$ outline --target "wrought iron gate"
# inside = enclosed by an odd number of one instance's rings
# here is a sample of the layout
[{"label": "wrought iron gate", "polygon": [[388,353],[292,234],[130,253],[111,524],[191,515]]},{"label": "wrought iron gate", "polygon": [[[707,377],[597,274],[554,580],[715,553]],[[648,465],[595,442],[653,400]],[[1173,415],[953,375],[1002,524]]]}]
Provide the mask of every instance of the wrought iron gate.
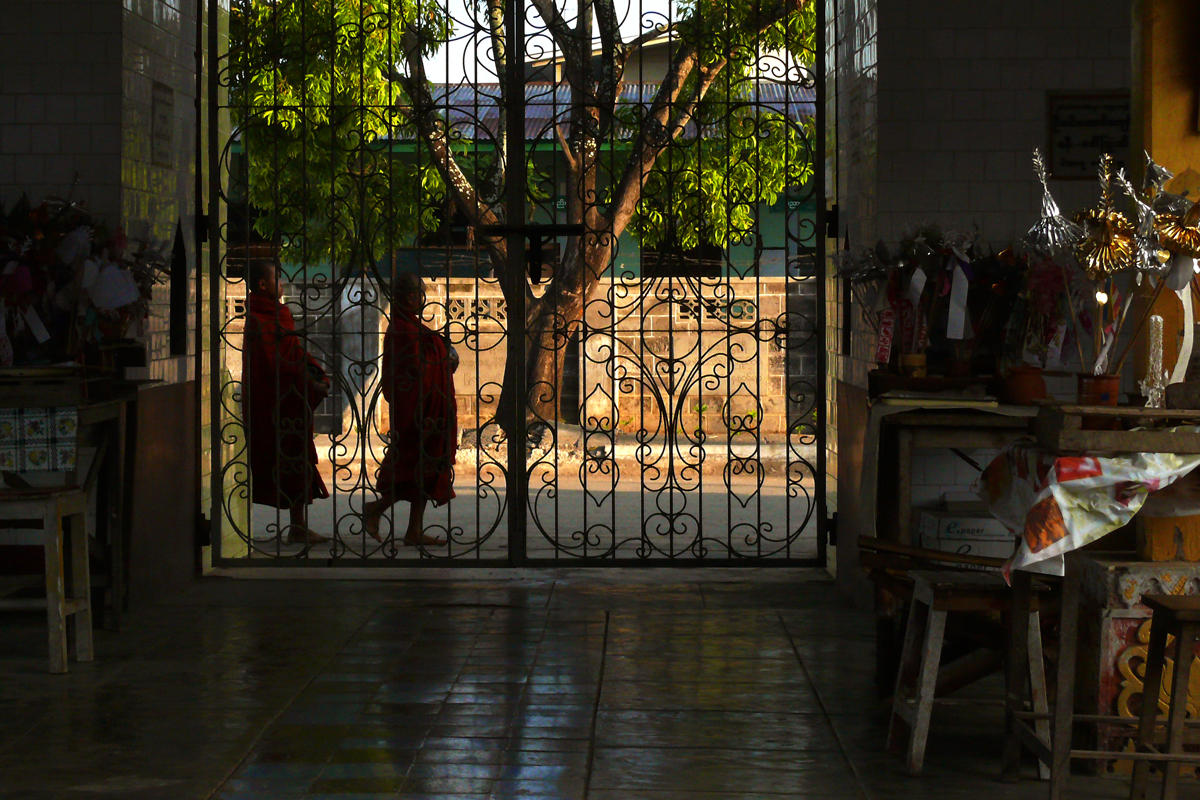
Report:
[{"label": "wrought iron gate", "polygon": [[[824,314],[819,32],[824,3],[782,0],[234,0],[230,12],[209,3],[210,107],[219,109],[210,136],[211,211],[218,221],[209,274],[214,561],[226,565],[352,564],[819,564],[824,562]],[[417,545],[405,546],[409,501],[389,507],[374,538],[371,511],[381,491],[444,500],[437,478],[448,468],[437,443],[452,432],[457,443],[451,501],[427,509]],[[418,276],[425,293],[418,326],[401,320],[413,281]],[[452,350],[458,355],[453,395],[440,396]],[[273,298],[266,264],[276,265],[282,306]]]}]

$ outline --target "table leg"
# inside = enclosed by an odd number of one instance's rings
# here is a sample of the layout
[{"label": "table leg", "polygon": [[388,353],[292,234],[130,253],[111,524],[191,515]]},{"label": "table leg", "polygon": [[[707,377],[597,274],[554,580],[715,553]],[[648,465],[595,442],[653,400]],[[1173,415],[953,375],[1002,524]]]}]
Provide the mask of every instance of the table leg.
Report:
[{"label": "table leg", "polygon": [[130,429],[128,422],[128,403],[122,403],[117,418],[116,443],[116,459],[114,503],[114,523],[110,545],[111,562],[110,569],[113,624],[115,630],[120,630],[120,615],[127,607],[126,569],[126,547],[129,525],[128,512],[133,480],[132,466],[128,462],[131,451],[128,440]]},{"label": "table leg", "polygon": [[84,607],[73,614],[74,640],[77,661],[86,662],[94,660],[93,617],[91,603],[91,593],[88,532],[86,506],[83,512],[71,515],[68,520],[69,524],[71,587],[71,599],[85,603]]},{"label": "table leg", "polygon": [[896,526],[898,542],[907,545],[913,545],[912,526],[912,480],[913,432],[902,427],[897,433],[897,471],[896,482],[897,502],[896,511],[897,517]]},{"label": "table leg", "polygon": [[[1200,626],[1191,622],[1184,622],[1180,627],[1176,641],[1177,651],[1173,670],[1167,731],[1166,753],[1179,754],[1184,752],[1184,725],[1186,714],[1190,673]],[[1162,795],[1163,800],[1177,800],[1180,764],[1175,762],[1163,762],[1164,780]]]},{"label": "table leg", "polygon": [[[1039,739],[1048,745],[1050,741],[1050,727],[1048,697],[1044,663],[1044,654],[1041,631],[1040,611],[1035,609],[1030,612],[1028,618],[1028,646],[1031,704],[1033,712],[1042,718],[1035,721],[1034,729]],[[1039,779],[1048,780],[1050,776],[1050,765],[1039,756],[1038,765]]]},{"label": "table leg", "polygon": [[1019,779],[1020,771],[1021,742],[1019,730],[1020,724],[1017,714],[1024,706],[1028,681],[1028,636],[1031,584],[1031,578],[1029,572],[1013,571],[1011,601],[1009,611],[1009,633],[1006,665],[1005,718],[1006,737],[1002,760],[1002,779],[1014,782]]},{"label": "table leg", "polygon": [[1050,782],[1049,800],[1063,800],[1066,785],[1070,775],[1074,706],[1074,684],[1076,677],[1077,644],[1081,575],[1081,568],[1075,559],[1067,555],[1061,608],[1060,641],[1051,747]]},{"label": "table leg", "polygon": [[[1152,617],[1146,660],[1146,668],[1143,682],[1142,711],[1135,742],[1136,751],[1146,751],[1153,742],[1158,715],[1158,704],[1157,699],[1160,695],[1166,641],[1168,633],[1165,621],[1161,617],[1156,623]],[[1135,800],[1146,797],[1150,766],[1149,761],[1139,760],[1134,762],[1130,799]]]},{"label": "table leg", "polygon": [[910,681],[915,684],[914,676],[919,673],[920,661],[919,649],[922,636],[930,622],[931,608],[914,596],[909,610],[902,651],[896,671],[892,699],[892,708],[886,744],[886,748],[891,752],[900,752],[905,735],[912,736],[913,723],[905,714],[903,710],[910,699]]}]

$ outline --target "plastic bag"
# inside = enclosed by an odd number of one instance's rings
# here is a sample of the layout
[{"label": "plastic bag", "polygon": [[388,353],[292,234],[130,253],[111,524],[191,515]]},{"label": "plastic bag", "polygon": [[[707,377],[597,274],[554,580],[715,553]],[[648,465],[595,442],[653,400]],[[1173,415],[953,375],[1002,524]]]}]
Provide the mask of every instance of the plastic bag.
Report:
[{"label": "plastic bag", "polygon": [[[1128,523],[1153,493],[1162,490],[1200,466],[1200,455],[1182,455],[1171,453],[1136,453],[1108,456],[1058,456],[1037,449],[1032,443],[1020,442],[1004,450],[990,463],[973,486],[996,518],[1021,537],[1018,550],[1005,569],[1006,576],[1012,569],[1037,569],[1037,565],[1091,543]],[[1183,426],[1172,430],[1194,432],[1200,428]],[[1054,571],[1061,575],[1061,564]]]}]

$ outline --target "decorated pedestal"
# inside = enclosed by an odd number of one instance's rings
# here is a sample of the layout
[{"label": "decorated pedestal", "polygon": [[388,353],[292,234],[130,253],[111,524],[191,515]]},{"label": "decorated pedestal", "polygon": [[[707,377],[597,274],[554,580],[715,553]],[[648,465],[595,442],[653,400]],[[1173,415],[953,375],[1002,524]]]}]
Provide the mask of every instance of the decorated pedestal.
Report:
[{"label": "decorated pedestal", "polygon": [[[1076,694],[1076,712],[1086,714],[1117,715],[1134,719],[1139,717],[1143,702],[1142,691],[1150,624],[1150,611],[1139,601],[1144,594],[1200,595],[1200,568],[1194,563],[1176,561],[1158,562],[1133,561],[1099,554],[1084,557],[1083,597],[1079,647],[1080,680]],[[1101,726],[1096,734],[1100,750],[1131,750],[1132,727]],[[1200,660],[1190,660],[1188,718],[1200,716]],[[1175,670],[1174,660],[1168,659],[1159,701],[1160,713],[1166,713],[1169,685]],[[1132,761],[1116,761],[1105,765],[1109,771],[1130,772]],[[1185,774],[1196,769],[1184,767]]]}]

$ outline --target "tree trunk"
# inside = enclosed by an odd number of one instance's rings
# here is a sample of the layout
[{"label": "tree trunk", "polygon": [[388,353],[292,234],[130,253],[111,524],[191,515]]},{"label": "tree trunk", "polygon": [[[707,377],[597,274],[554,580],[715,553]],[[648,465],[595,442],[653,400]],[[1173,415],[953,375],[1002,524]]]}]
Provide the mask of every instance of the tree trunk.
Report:
[{"label": "tree trunk", "polygon": [[[525,321],[526,374],[523,382],[513,373],[512,364],[506,364],[505,377],[498,405],[497,422],[507,431],[520,397],[524,400],[524,412],[527,423],[544,422],[554,425],[561,417],[562,382],[569,338],[581,326],[585,304],[608,265],[609,249],[605,247],[592,247],[581,257],[576,246],[568,248],[560,269],[542,297],[536,298],[528,294]],[[510,336],[520,334],[514,328],[510,317]],[[570,241],[573,245],[577,241],[573,236]]]}]

